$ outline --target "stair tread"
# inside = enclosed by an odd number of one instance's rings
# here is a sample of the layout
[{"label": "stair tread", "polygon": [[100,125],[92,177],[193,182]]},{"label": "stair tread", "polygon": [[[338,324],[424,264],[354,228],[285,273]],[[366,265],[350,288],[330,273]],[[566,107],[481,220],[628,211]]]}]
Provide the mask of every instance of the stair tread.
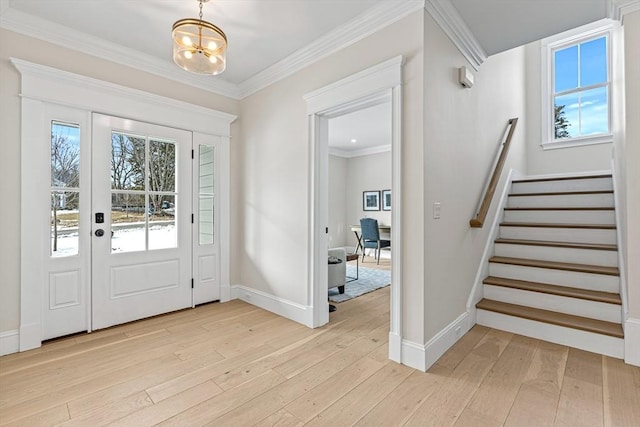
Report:
[{"label": "stair tread", "polygon": [[549,284],[527,281],[499,277],[489,276],[482,281],[485,284],[523,290],[561,296],[612,304],[621,305],[621,299],[619,294],[614,293],[590,290]]},{"label": "stair tread", "polygon": [[574,191],[555,191],[539,192],[517,193],[510,193],[509,196],[512,197],[535,196],[555,196],[578,195],[583,195],[606,194],[612,194],[614,190],[578,190]]},{"label": "stair tread", "polygon": [[567,242],[545,241],[537,240],[515,239],[497,238],[494,243],[524,245],[535,246],[543,246],[564,248],[587,249],[602,250],[617,251],[617,245],[613,244],[582,243]]},{"label": "stair tread", "polygon": [[614,211],[614,207],[608,206],[600,206],[598,207],[505,207],[504,210],[513,211]]},{"label": "stair tread", "polygon": [[499,226],[512,227],[527,227],[550,228],[566,228],[589,229],[616,229],[616,224],[585,224],[567,223],[569,224],[561,223],[545,223],[523,222],[502,222]]},{"label": "stair tread", "polygon": [[598,266],[594,265],[580,264],[530,259],[516,258],[498,256],[494,256],[489,259],[489,262],[534,267],[553,269],[577,272],[608,275],[613,276],[619,276],[619,271],[617,267]]},{"label": "stair tread", "polygon": [[620,324],[583,317],[523,306],[485,299],[484,298],[476,304],[476,308],[537,321],[556,325],[620,338],[624,337],[622,327]]},{"label": "stair tread", "polygon": [[514,183],[541,182],[559,181],[574,180],[589,179],[608,178],[612,178],[612,174],[594,174],[596,175],[578,176],[572,176],[549,178],[525,178],[511,181]]}]

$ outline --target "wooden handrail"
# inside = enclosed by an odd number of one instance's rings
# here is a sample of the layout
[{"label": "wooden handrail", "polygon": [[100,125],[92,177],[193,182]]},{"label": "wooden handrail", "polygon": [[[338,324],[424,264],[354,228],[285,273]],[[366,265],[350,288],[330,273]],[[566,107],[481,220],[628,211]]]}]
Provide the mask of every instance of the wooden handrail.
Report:
[{"label": "wooden handrail", "polygon": [[482,227],[487,214],[501,174],[502,170],[504,166],[510,145],[515,128],[519,118],[513,118],[509,120],[507,125],[509,129],[506,139],[502,145],[502,149],[487,188],[484,196],[476,213],[476,217],[470,220],[470,226],[477,228]]}]

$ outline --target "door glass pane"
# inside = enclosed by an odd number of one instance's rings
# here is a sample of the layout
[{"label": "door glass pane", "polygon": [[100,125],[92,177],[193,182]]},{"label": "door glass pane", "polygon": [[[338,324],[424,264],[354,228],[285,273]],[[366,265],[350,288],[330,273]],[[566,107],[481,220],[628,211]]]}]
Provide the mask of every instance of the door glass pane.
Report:
[{"label": "door glass pane", "polygon": [[177,247],[177,231],[175,219],[175,215],[176,197],[172,195],[150,195],[149,222],[149,250],[160,249],[173,248]]},{"label": "door glass pane", "polygon": [[175,143],[171,142],[161,141],[151,139],[149,145],[149,190],[154,191],[171,192],[175,191],[176,185],[176,148]]},{"label": "door glass pane", "polygon": [[79,143],[80,131],[79,126],[56,122],[52,122],[51,131],[51,187],[79,188],[80,170],[80,154]]},{"label": "door glass pane", "polygon": [[[140,251],[144,251],[146,247],[146,218],[147,212],[144,194],[132,194],[128,193],[114,192],[112,196],[111,221],[111,245],[112,253]],[[104,231],[109,234],[109,229]]]},{"label": "door glass pane", "polygon": [[121,133],[113,132],[112,137],[111,179],[112,183],[112,189],[121,190],[144,190],[145,162],[145,138],[140,136],[129,135]]},{"label": "door glass pane", "polygon": [[50,253],[52,257],[61,257],[77,255],[79,252],[79,211],[78,207],[79,199],[79,191],[70,192],[51,191],[51,242]]},{"label": "door glass pane", "polygon": [[51,181],[50,204],[51,208],[50,221],[50,253],[52,257],[58,257],[73,256],[79,253],[78,229],[79,225],[80,167],[80,129],[78,125],[52,121],[51,126],[51,144],[50,148],[51,158]]},{"label": "door glass pane", "polygon": [[199,148],[199,226],[199,245],[209,245],[214,243],[214,148],[212,146],[200,145]]}]

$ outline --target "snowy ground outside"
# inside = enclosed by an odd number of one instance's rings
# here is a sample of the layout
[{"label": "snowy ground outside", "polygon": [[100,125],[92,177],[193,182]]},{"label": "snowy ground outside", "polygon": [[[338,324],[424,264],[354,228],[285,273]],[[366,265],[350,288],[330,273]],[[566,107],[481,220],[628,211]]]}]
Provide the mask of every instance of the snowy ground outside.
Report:
[{"label": "snowy ground outside", "polygon": [[[114,227],[111,243],[112,253],[117,253],[139,251],[145,250],[145,223],[138,224],[128,224],[127,227],[119,228]],[[149,250],[158,249],[173,248],[177,246],[177,231],[174,224],[168,224],[150,224],[149,229]],[[56,252],[51,255],[54,257],[59,257],[72,256],[78,254],[78,232],[74,231],[69,233],[59,234],[58,239],[58,247]],[[107,232],[104,238],[108,238]]]}]

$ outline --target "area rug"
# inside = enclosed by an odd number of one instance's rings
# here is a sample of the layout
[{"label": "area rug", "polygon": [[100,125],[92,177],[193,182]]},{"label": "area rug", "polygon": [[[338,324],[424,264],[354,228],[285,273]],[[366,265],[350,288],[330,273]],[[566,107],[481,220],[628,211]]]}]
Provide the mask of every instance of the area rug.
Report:
[{"label": "area rug", "polygon": [[[342,302],[387,286],[391,283],[391,272],[386,270],[373,269],[360,266],[358,273],[358,280],[353,281],[346,283],[344,295],[339,293],[337,288],[329,289],[329,301],[337,303]],[[347,265],[347,276],[352,277],[356,277],[356,266]]]}]

